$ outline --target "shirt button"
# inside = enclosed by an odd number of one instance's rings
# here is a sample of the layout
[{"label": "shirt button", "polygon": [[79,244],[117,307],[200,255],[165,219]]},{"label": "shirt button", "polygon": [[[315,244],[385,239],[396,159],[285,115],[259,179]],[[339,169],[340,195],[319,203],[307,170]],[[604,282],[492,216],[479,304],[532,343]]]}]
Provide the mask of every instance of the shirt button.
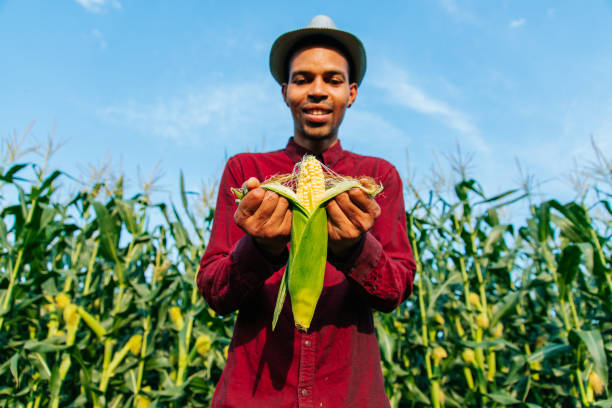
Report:
[{"label": "shirt button", "polygon": [[304,344],[306,347],[310,347],[311,345],[311,341],[309,340],[305,340]]},{"label": "shirt button", "polygon": [[308,390],[304,388],[301,391],[301,395],[303,396],[307,396],[308,394]]}]

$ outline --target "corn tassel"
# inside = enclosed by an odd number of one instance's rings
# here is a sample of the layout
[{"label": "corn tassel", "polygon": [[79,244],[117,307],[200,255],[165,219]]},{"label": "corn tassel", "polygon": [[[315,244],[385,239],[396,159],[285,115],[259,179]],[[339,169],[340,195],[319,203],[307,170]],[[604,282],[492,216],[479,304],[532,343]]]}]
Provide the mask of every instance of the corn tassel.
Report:
[{"label": "corn tassel", "polygon": [[[292,222],[291,241],[288,264],[282,279],[273,316],[272,329],[274,330],[284,303],[286,291],[289,291],[293,315],[296,328],[304,332],[309,329],[323,286],[325,268],[327,260],[327,215],[324,204],[338,195],[353,188],[360,188],[373,197],[382,190],[381,186],[373,182],[364,185],[358,180],[348,177],[338,176],[326,167],[327,175],[323,170],[321,163],[313,156],[305,156],[296,166],[296,170],[292,175],[275,177],[263,183],[260,187],[274,192],[288,199],[292,205]],[[237,197],[237,203],[247,192],[243,190],[231,189]],[[296,190],[282,183],[294,182],[297,175],[297,186]]]}]

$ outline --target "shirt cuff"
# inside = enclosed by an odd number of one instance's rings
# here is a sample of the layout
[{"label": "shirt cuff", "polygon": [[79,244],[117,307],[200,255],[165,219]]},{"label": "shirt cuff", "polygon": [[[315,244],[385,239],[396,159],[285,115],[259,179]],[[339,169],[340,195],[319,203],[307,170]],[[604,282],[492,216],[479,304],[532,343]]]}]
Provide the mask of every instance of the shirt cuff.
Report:
[{"label": "shirt cuff", "polygon": [[335,257],[330,253],[328,257],[329,262],[337,269],[343,272],[365,287],[366,281],[371,281],[374,277],[376,267],[380,260],[382,252],[382,245],[372,234],[367,232],[356,248],[348,257],[341,259]]},{"label": "shirt cuff", "polygon": [[286,248],[279,256],[273,256],[266,253],[258,247],[253,238],[247,234],[240,239],[236,244],[230,256],[231,263],[233,264],[233,269],[237,270],[244,279],[253,283],[253,284],[262,282],[286,264],[288,257],[288,251]]}]

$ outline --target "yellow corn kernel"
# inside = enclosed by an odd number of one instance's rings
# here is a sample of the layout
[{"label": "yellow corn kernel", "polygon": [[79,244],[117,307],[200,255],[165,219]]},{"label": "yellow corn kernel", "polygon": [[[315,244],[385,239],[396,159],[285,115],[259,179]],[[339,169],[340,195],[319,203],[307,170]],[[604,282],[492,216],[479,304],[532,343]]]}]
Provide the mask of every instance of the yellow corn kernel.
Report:
[{"label": "yellow corn kernel", "polygon": [[443,317],[440,313],[436,313],[434,316],[434,321],[440,326],[444,326],[445,322],[444,318]]},{"label": "yellow corn kernel", "polygon": [[320,162],[313,156],[307,156],[302,163],[299,174],[296,193],[299,203],[310,212],[312,212],[321,199],[325,191],[325,179]]}]

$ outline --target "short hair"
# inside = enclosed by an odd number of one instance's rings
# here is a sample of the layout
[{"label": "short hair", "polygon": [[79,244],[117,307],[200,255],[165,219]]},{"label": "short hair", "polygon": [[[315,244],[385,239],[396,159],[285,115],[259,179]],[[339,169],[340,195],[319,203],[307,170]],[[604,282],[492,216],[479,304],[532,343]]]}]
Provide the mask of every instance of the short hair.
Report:
[{"label": "short hair", "polygon": [[347,61],[349,77],[349,83],[355,82],[354,73],[355,72],[354,63],[348,52],[342,43],[331,37],[321,34],[304,37],[296,42],[290,49],[285,60],[286,74],[285,82],[289,82],[290,68],[290,63],[296,52],[305,48],[309,48],[315,46],[321,46],[331,48],[339,52],[345,59]]}]

